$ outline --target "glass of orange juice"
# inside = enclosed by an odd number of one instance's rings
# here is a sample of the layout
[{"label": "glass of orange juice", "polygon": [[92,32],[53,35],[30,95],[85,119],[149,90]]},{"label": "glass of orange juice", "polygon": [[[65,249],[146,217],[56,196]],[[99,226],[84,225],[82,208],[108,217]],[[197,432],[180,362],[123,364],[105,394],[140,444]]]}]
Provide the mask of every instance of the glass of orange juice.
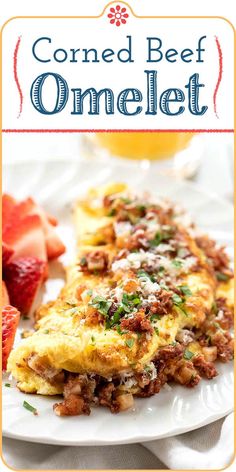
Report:
[{"label": "glass of orange juice", "polygon": [[196,134],[191,132],[163,131],[131,131],[127,132],[115,131],[104,131],[96,133],[88,134],[84,135],[84,140],[87,148],[86,151],[91,156],[97,156],[105,158],[122,158],[145,162],[147,166],[152,162],[157,161],[161,164],[160,169],[166,173],[170,173],[184,177],[189,177],[194,173],[196,165],[196,158],[194,160],[193,143],[196,138]]}]

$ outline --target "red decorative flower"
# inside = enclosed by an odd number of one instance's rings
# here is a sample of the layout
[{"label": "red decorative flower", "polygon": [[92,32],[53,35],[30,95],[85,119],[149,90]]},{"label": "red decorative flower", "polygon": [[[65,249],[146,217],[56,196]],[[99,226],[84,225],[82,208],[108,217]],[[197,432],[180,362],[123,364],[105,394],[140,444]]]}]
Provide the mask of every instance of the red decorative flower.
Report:
[{"label": "red decorative flower", "polygon": [[107,15],[110,20],[111,25],[112,24],[114,24],[117,26],[119,26],[126,23],[126,20],[129,16],[127,12],[126,14],[126,8],[124,7],[121,8],[121,6],[117,4],[115,8],[113,7],[110,8],[110,13]]}]

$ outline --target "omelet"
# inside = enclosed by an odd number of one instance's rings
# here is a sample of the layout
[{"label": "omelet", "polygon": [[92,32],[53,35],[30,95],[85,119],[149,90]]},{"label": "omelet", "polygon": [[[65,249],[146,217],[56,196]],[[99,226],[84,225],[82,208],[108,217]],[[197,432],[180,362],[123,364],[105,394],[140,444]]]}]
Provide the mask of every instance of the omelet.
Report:
[{"label": "omelet", "polygon": [[118,183],[91,190],[84,199],[77,202],[74,209],[74,222],[76,229],[78,247],[75,261],[67,270],[66,284],[57,299],[39,308],[36,315],[35,332],[12,351],[8,363],[8,370],[17,381],[18,388],[23,392],[47,395],[63,395],[62,401],[55,404],[54,411],[59,416],[89,414],[93,405],[107,406],[113,413],[133,407],[134,396],[147,397],[157,393],[166,382],[174,381],[192,388],[204,377],[210,379],[217,375],[215,360],[226,362],[233,358],[233,341],[230,331],[233,321],[233,276],[228,258],[224,250],[206,236],[200,234],[192,223],[186,223],[183,210],[169,201],[158,198],[147,193],[137,194],[125,185]]}]

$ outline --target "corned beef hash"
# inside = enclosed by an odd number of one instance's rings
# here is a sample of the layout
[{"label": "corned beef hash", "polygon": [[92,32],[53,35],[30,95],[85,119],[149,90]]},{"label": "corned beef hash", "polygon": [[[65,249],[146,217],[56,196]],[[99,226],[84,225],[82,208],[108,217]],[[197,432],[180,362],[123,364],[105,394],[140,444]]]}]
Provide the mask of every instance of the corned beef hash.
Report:
[{"label": "corned beef hash", "polygon": [[189,388],[195,387],[202,378],[211,379],[217,375],[216,361],[227,362],[233,358],[233,340],[230,332],[233,322],[233,275],[226,252],[207,236],[199,233],[194,225],[186,221],[186,216],[178,206],[145,193],[139,196],[122,184],[113,184],[106,187],[91,190],[85,198],[76,204],[74,214],[78,243],[78,254],[75,262],[67,271],[67,283],[56,300],[43,306],[37,311],[35,332],[21,342],[19,346],[11,352],[8,363],[8,370],[17,381],[18,388],[23,392],[45,395],[64,395],[54,406],[54,411],[58,416],[89,414],[93,405],[107,406],[114,413],[134,407],[134,397],[148,397],[157,393],[168,382],[176,382]]}]

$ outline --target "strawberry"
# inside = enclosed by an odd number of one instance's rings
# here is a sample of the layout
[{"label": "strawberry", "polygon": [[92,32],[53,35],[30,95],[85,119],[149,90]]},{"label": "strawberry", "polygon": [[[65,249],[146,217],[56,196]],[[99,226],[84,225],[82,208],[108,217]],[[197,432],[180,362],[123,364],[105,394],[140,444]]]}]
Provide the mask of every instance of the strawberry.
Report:
[{"label": "strawberry", "polygon": [[2,307],[9,304],[9,297],[6,286],[4,281],[2,281],[2,301],[1,303]]},{"label": "strawberry", "polygon": [[21,257],[10,262],[6,267],[4,275],[6,284],[10,299],[11,304],[15,306],[23,313],[28,313],[32,306],[43,281],[44,277],[46,262],[35,257],[31,257]]},{"label": "strawberry", "polygon": [[2,227],[4,228],[5,226],[8,222],[11,214],[16,204],[16,203],[15,199],[11,196],[7,194],[3,194],[2,199]]},{"label": "strawberry", "polygon": [[[57,220],[53,217],[47,215],[40,206],[37,205],[32,198],[27,198],[27,199],[17,204],[11,214],[11,221],[13,225],[20,219],[24,218],[28,215],[38,215],[41,220],[43,230],[45,238],[48,259],[53,259],[59,256],[65,252],[65,247],[56,233],[54,228],[57,224]],[[39,257],[41,257],[36,253],[34,254]]]},{"label": "strawberry", "polygon": [[13,221],[9,222],[3,230],[3,242],[14,249],[13,260],[23,256],[34,256],[46,262],[47,258],[44,234],[40,217],[37,215],[26,215],[22,219],[16,216],[13,224]]},{"label": "strawberry", "polygon": [[19,322],[20,314],[18,310],[10,305],[6,305],[2,310],[2,370],[6,370],[7,366],[7,361],[14,342],[16,330]]},{"label": "strawberry", "polygon": [[14,250],[9,246],[3,242],[2,247],[2,263],[3,269],[13,254],[14,252]]}]

